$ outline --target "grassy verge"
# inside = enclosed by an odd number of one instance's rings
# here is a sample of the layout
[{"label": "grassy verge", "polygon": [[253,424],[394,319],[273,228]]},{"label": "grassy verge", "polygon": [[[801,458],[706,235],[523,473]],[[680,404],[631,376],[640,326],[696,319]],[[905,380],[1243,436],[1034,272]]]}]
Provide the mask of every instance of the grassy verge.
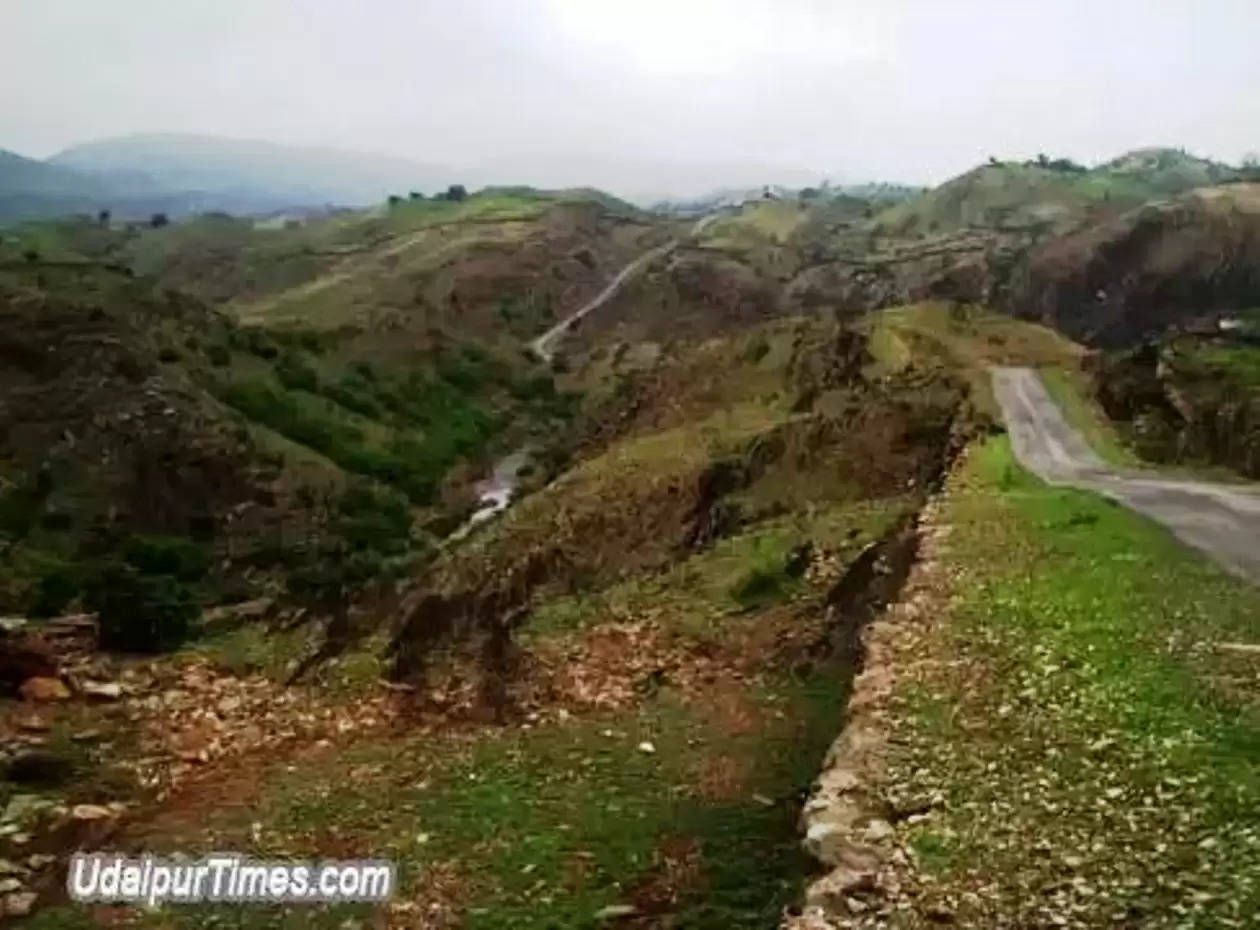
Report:
[{"label": "grassy verge", "polygon": [[1248,926],[1260,908],[1260,704],[1255,656],[1221,654],[1217,643],[1260,641],[1260,594],[1185,549],[1160,527],[1093,495],[1047,487],[1017,468],[1005,439],[990,442],[971,457],[945,511],[950,530],[947,559],[959,572],[952,616],[930,636],[928,651],[944,660],[924,662],[900,690],[889,785],[895,797],[936,799],[933,811],[906,827],[926,884],[918,906],[939,906],[966,926]]},{"label": "grassy verge", "polygon": [[899,371],[911,365],[952,371],[970,385],[970,402],[982,413],[997,421],[1001,417],[991,388],[989,366],[1012,365],[1073,367],[1079,363],[1081,348],[1061,335],[1044,327],[986,311],[978,307],[937,303],[916,304],[893,308],[868,315],[861,324],[870,335],[875,371]]},{"label": "grassy verge", "polygon": [[1050,367],[1041,369],[1039,373],[1048,393],[1059,407],[1068,423],[1080,433],[1103,461],[1113,465],[1125,467],[1139,467],[1144,463],[1119,435],[1114,425],[1092,400],[1079,372]]}]

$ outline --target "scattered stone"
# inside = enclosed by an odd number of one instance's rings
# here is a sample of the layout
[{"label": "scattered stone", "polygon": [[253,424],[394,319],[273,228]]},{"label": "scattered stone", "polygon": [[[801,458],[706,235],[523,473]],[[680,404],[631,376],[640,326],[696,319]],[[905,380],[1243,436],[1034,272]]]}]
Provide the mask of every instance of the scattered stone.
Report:
[{"label": "scattered stone", "polygon": [[28,915],[34,906],[37,896],[34,892],[19,892],[7,894],[3,899],[2,913],[6,916],[20,917]]},{"label": "scattered stone", "polygon": [[71,696],[69,690],[60,679],[51,677],[32,677],[25,680],[19,688],[19,694],[23,700],[34,702],[50,702],[66,700]]},{"label": "scattered stone", "polygon": [[0,880],[0,894],[6,894],[23,889],[23,884],[19,879],[12,877],[7,877]]},{"label": "scattered stone", "polygon": [[27,793],[20,793],[11,796],[0,819],[4,821],[5,825],[14,828],[7,832],[12,833],[18,829],[15,825],[23,823],[28,819],[51,806],[52,802],[35,794]]},{"label": "scattered stone", "polygon": [[638,750],[646,754],[654,754],[656,750],[654,744],[648,741],[645,741],[638,744]]},{"label": "scattered stone", "polygon": [[36,712],[31,712],[17,718],[16,724],[19,729],[29,732],[45,732],[49,730],[51,726],[50,722],[44,717]]},{"label": "scattered stone", "polygon": [[233,696],[227,696],[220,700],[217,706],[218,712],[226,716],[239,709],[242,703],[240,698]]},{"label": "scattered stone", "polygon": [[601,909],[594,914],[594,919],[599,920],[608,920],[632,916],[636,914],[637,910],[634,906],[628,905],[610,905]]},{"label": "scattered stone", "polygon": [[887,838],[894,834],[894,830],[890,824],[885,820],[878,818],[874,818],[868,823],[863,833],[864,838],[868,841],[873,842],[877,842]]},{"label": "scattered stone", "polygon": [[954,912],[947,906],[939,902],[928,907],[926,911],[927,918],[935,923],[954,923]]},{"label": "scattered stone", "polygon": [[121,685],[117,682],[99,682],[90,680],[82,682],[82,690],[85,695],[92,698],[105,701],[112,701],[120,699],[122,695]]},{"label": "scattered stone", "polygon": [[100,805],[90,804],[77,804],[71,810],[71,817],[76,820],[89,821],[108,819],[114,816],[114,812],[108,807]]}]

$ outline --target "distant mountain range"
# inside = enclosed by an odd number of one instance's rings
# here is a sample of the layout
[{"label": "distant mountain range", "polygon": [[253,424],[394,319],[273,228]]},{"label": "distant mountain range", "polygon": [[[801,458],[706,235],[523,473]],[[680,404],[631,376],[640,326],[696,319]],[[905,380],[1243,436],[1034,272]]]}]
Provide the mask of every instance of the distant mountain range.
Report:
[{"label": "distant mountain range", "polygon": [[670,197],[662,188],[680,193],[709,191],[717,182],[729,187],[758,187],[768,183],[796,188],[818,184],[823,176],[814,171],[750,164],[642,160],[616,155],[564,152],[507,158],[491,153],[460,168],[346,150],[311,148],[197,135],[161,134],[111,138],[73,146],[42,162],[0,149],[0,221],[109,210],[117,218],[142,218],[161,211],[173,218],[212,211],[246,215],[326,206],[359,207],[383,201],[390,194],[405,195],[414,190],[431,193],[458,182],[472,188],[498,184],[526,184],[544,188],[599,187],[644,205]]},{"label": "distant mountain range", "polygon": [[116,217],[139,217],[162,211],[174,217],[204,212],[259,213],[309,206],[360,206],[384,200],[387,195],[417,190],[432,192],[460,180],[452,170],[436,165],[332,149],[307,148],[193,135],[142,135],[103,140],[72,147],[42,162],[0,149],[0,220],[110,210]]}]

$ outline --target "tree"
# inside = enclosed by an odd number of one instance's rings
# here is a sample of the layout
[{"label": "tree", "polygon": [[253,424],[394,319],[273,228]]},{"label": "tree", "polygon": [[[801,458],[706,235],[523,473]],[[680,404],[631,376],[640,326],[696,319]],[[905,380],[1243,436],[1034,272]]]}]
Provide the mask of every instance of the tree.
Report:
[{"label": "tree", "polygon": [[413,201],[419,201],[425,199],[425,195],[419,191],[413,190],[409,192],[409,199]]},{"label": "tree", "polygon": [[392,194],[388,196],[388,205],[392,208],[398,206],[402,201],[402,197],[398,195],[392,195]]},{"label": "tree", "polygon": [[107,209],[104,209],[98,212],[98,223],[102,226],[108,226],[111,219],[111,211]]},{"label": "tree", "polygon": [[453,184],[448,187],[446,194],[446,200],[459,202],[467,199],[467,190],[463,184]]},{"label": "tree", "polygon": [[305,559],[290,569],[286,580],[289,594],[317,614],[328,617],[323,644],[299,663],[289,680],[297,682],[315,665],[340,653],[363,631],[355,629],[351,609],[356,600],[383,592],[390,582],[405,576],[417,558],[423,556],[412,533],[412,514],[407,500],[398,493],[362,480],[351,483],[336,502],[330,502],[323,534],[308,540],[304,547]]},{"label": "tree", "polygon": [[999,166],[1000,162],[995,156],[991,155],[988,158],[988,164],[991,166]]},{"label": "tree", "polygon": [[159,212],[152,215],[149,226],[152,228],[160,228],[169,225],[169,219],[166,213]]}]

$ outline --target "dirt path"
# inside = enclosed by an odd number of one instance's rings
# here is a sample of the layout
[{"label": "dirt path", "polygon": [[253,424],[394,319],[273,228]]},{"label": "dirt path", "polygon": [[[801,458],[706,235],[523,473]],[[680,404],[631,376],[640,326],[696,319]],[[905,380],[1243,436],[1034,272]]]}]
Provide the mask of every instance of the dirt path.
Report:
[{"label": "dirt path", "polygon": [[1148,473],[1114,468],[1103,463],[1064,418],[1035,372],[1026,368],[994,368],[993,377],[994,389],[1010,434],[1015,455],[1024,466],[1051,484],[1072,486],[1097,492],[1161,523],[1189,545],[1200,550],[1233,573],[1260,584],[1260,492],[1250,486],[1160,478]]}]

